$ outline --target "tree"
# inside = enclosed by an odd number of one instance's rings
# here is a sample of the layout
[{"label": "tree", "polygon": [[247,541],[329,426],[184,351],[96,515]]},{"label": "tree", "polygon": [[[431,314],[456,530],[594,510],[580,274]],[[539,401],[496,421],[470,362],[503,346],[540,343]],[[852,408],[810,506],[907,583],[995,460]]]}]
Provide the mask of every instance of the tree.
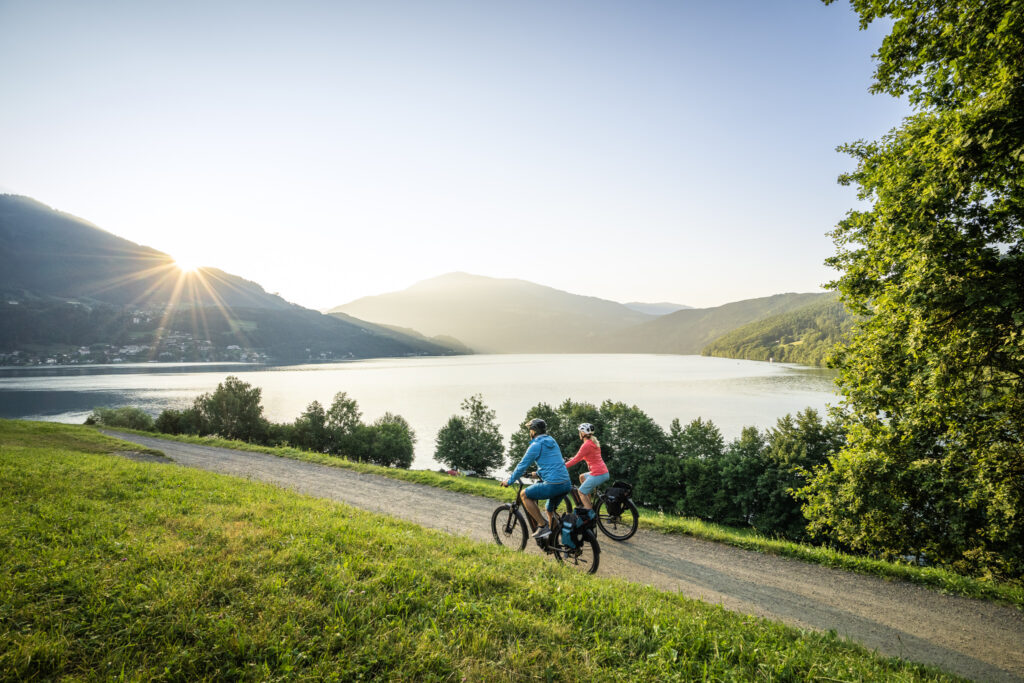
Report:
[{"label": "tree", "polygon": [[646,414],[636,406],[632,406],[619,402],[606,401],[601,404],[600,412],[604,426],[601,438],[603,458],[613,478],[618,478],[635,481],[642,465],[653,463],[658,455],[672,453],[672,449],[663,429]]},{"label": "tree", "polygon": [[633,497],[639,504],[668,513],[677,513],[685,497],[686,483],[684,469],[686,462],[674,454],[657,454],[652,461],[639,465],[636,476]]},{"label": "tree", "polygon": [[409,468],[414,461],[414,447],[416,439],[415,433],[406,419],[399,415],[387,412],[371,425],[374,431],[374,435],[370,460],[376,464],[391,467]]},{"label": "tree", "polygon": [[361,412],[355,399],[349,398],[346,392],[340,392],[335,395],[331,406],[326,413],[326,426],[336,438],[352,432],[361,422]]},{"label": "tree", "polygon": [[369,454],[369,461],[380,466],[408,468],[412,464],[414,455],[413,443],[409,437],[409,433],[399,424],[393,421],[369,426],[372,433],[371,444]]},{"label": "tree", "polygon": [[468,455],[469,445],[468,427],[465,419],[458,415],[452,415],[449,420],[439,431],[435,440],[436,446],[434,459],[454,469],[471,468],[473,467],[469,464],[473,457]]},{"label": "tree", "polygon": [[723,454],[724,442],[721,432],[711,421],[706,421],[701,418],[696,418],[685,427],[681,427],[679,420],[675,418],[670,425],[669,439],[676,454],[682,457],[703,460],[712,460],[720,458]]},{"label": "tree", "polygon": [[261,403],[261,389],[253,386],[234,376],[228,376],[217,388],[214,392],[201,395],[195,399],[194,408],[199,413],[202,434],[217,434],[225,438],[256,442],[260,441],[266,433],[268,424],[264,418]]},{"label": "tree", "polygon": [[435,459],[453,468],[460,470],[470,470],[482,475],[487,475],[491,470],[501,467],[504,463],[504,451],[499,427],[495,422],[495,413],[484,404],[481,395],[477,394],[465,399],[461,405],[464,416],[452,416],[449,421],[439,432],[436,438]]},{"label": "tree", "polygon": [[368,433],[360,429],[365,426],[361,420],[362,415],[356,400],[348,397],[347,392],[339,392],[335,395],[330,408],[326,410],[325,419],[326,441],[325,448],[328,453],[335,455],[347,456],[360,461],[368,459],[368,451],[365,442],[368,437]]},{"label": "tree", "polygon": [[315,400],[308,405],[306,409],[295,421],[292,436],[292,444],[298,448],[321,453],[328,450],[330,443],[330,436],[327,426],[327,412],[319,402]]},{"label": "tree", "polygon": [[853,186],[871,207],[849,212],[832,233],[838,252],[828,262],[841,273],[833,285],[850,311],[867,317],[856,325],[854,337],[836,357],[848,444],[804,491],[812,532],[870,553],[887,556],[917,555],[962,571],[1020,577],[1024,574],[1024,328],[1024,100],[1024,15],[1016,0],[895,0],[888,2],[853,0],[863,28],[876,19],[890,17],[894,22],[878,53],[873,91],[908,97],[916,112],[877,142],[856,142],[842,148],[856,159],[856,169],[839,180]]},{"label": "tree", "polygon": [[719,522],[719,508],[724,507],[724,501],[720,499],[721,489],[721,463],[724,452],[724,440],[719,429],[712,422],[697,418],[683,427],[677,418],[670,423],[669,439],[673,450],[680,463],[682,481],[677,494],[675,512]]},{"label": "tree", "polygon": [[736,526],[745,526],[752,525],[754,520],[761,512],[764,506],[757,489],[757,482],[767,467],[765,438],[756,427],[750,426],[743,428],[740,436],[728,445],[721,461],[720,476],[720,488],[716,495],[719,522]]},{"label": "tree", "polygon": [[842,428],[834,422],[823,422],[816,410],[808,408],[794,416],[788,414],[777,421],[776,426],[768,431],[765,466],[756,483],[760,507],[752,522],[753,526],[763,533],[799,540],[807,538],[807,520],[802,511],[800,499],[795,493],[805,487],[814,468],[823,468],[829,460],[839,452],[844,442]]}]

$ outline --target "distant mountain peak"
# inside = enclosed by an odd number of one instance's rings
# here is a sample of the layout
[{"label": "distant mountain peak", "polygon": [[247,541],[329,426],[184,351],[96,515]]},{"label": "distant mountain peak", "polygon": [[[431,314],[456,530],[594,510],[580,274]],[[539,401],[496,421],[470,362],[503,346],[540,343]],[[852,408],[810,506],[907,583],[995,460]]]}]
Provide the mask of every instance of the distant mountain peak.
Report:
[{"label": "distant mountain peak", "polygon": [[341,312],[380,324],[409,328],[431,337],[444,335],[456,338],[475,350],[493,352],[567,352],[587,350],[599,336],[610,330],[617,330],[649,320],[652,316],[632,310],[619,303],[599,298],[574,294],[521,279],[489,277],[462,272],[452,272],[419,282],[402,291],[362,298],[331,309],[330,313]]},{"label": "distant mountain peak", "polygon": [[666,315],[681,310],[693,309],[694,307],[686,305],[667,302],[648,303],[642,302],[630,302],[623,305],[633,310],[652,315]]}]

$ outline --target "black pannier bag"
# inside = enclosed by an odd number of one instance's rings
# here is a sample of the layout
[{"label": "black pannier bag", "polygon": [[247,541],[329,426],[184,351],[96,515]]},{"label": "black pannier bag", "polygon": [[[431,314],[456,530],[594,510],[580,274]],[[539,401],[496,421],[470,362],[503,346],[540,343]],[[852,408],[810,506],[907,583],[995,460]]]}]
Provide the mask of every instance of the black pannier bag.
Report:
[{"label": "black pannier bag", "polygon": [[632,487],[628,482],[620,481],[615,481],[605,494],[606,508],[608,514],[614,516],[620,515],[624,506],[626,501],[631,497]]}]

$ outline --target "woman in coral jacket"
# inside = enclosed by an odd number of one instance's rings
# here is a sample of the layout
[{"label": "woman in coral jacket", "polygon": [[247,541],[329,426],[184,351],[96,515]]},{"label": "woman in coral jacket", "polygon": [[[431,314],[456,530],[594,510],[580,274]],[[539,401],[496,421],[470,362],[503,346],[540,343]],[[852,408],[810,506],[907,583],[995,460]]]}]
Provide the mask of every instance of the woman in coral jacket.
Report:
[{"label": "woman in coral jacket", "polygon": [[566,462],[566,468],[585,460],[590,471],[581,474],[579,492],[585,508],[590,516],[594,516],[590,495],[597,486],[607,481],[611,476],[601,456],[600,443],[594,435],[594,426],[589,423],[581,423],[578,428],[580,437],[583,442],[578,452],[573,458]]}]

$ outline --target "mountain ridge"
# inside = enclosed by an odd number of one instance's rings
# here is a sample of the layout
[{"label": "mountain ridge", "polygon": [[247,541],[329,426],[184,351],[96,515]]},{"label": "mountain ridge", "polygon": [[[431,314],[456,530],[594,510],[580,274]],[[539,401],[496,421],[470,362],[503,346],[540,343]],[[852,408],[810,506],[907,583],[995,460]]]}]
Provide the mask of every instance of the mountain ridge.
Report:
[{"label": "mountain ridge", "polygon": [[676,311],[695,308],[692,306],[679,304],[668,302],[655,302],[651,303],[639,302],[626,302],[625,306],[634,310],[652,315],[664,315],[676,312]]},{"label": "mountain ridge", "polygon": [[620,303],[591,296],[579,295],[523,280],[511,278],[494,278],[455,271],[421,281],[401,291],[366,297],[329,309],[329,313],[346,313],[374,323],[410,328],[428,336],[449,335],[479,352],[522,353],[586,351],[594,346],[596,339],[603,330],[624,328],[654,318],[649,315],[632,310]]},{"label": "mountain ridge", "polygon": [[[264,357],[286,362],[403,355],[429,355],[474,352],[513,353],[653,353],[696,354],[729,333],[757,321],[789,313],[829,295],[825,293],[784,293],[700,309],[669,303],[620,302],[568,292],[517,278],[494,278],[459,271],[428,278],[400,291],[365,297],[319,313],[267,293],[259,284],[212,267],[182,272],[168,254],[121,238],[91,223],[27,197],[0,194],[0,350],[54,344],[102,345],[105,336],[123,348],[146,348],[150,358],[163,360],[206,359],[213,348],[260,349]],[[173,347],[161,346],[169,325],[188,340]],[[729,344],[709,352],[720,354],[736,353]],[[747,340],[734,336],[734,342],[751,353]],[[209,360],[234,359],[220,355]]]},{"label": "mountain ridge", "polygon": [[823,367],[836,344],[848,340],[856,320],[855,316],[848,312],[836,294],[829,294],[794,310],[769,316],[736,328],[713,341],[702,350],[702,355],[792,363]]},{"label": "mountain ridge", "polygon": [[662,316],[632,328],[608,335],[604,340],[601,350],[608,352],[699,354],[707,344],[736,328],[768,316],[784,313],[796,309],[828,294],[824,293],[784,293],[744,300],[705,309],[686,309]]},{"label": "mountain ridge", "polygon": [[571,293],[522,280],[481,276],[462,272],[454,272],[420,281],[402,290],[358,299],[329,310],[335,313],[345,312],[380,324],[412,329],[429,336],[450,335],[476,351],[497,353],[566,352],[657,353],[698,354],[710,342],[733,329],[771,315],[788,312],[827,294],[823,293],[786,293],[750,299],[705,309],[687,307],[664,314],[643,313],[616,302]]},{"label": "mountain ridge", "polygon": [[80,218],[20,195],[0,195],[0,356],[0,362],[22,363],[29,359],[105,362],[133,353],[131,360],[221,360],[256,359],[283,362],[388,356],[454,354],[449,346],[359,321],[323,315],[266,292],[259,284],[210,266],[186,273],[176,266],[173,258],[155,249],[131,242]]}]

